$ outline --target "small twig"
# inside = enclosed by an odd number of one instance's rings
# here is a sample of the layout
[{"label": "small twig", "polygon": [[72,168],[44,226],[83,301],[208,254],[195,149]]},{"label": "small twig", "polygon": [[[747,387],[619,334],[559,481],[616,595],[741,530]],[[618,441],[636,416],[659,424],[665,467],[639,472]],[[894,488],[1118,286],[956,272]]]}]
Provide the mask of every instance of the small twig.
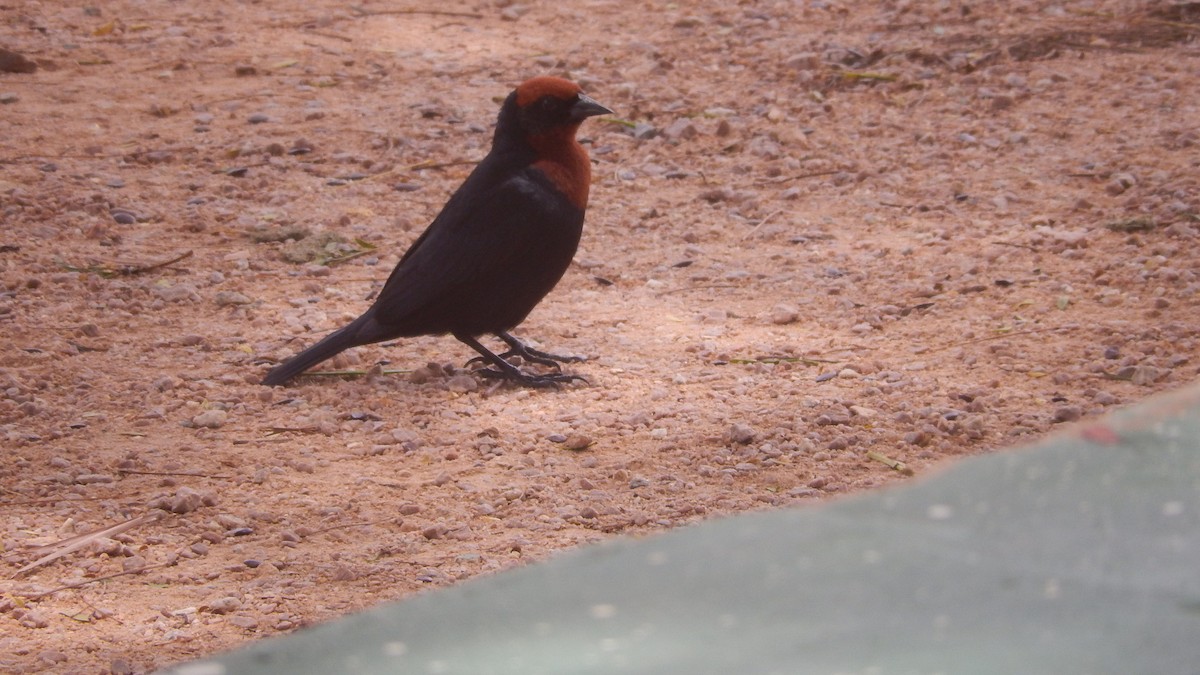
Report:
[{"label": "small twig", "polygon": [[8,502],[0,503],[0,509],[7,507],[18,506],[29,506],[49,504],[53,504],[64,501],[73,502],[80,502],[95,501],[113,499],[112,495],[107,496],[85,497],[78,497],[74,496],[70,497],[65,496],[56,498],[51,498],[23,501]]},{"label": "small twig", "polygon": [[372,252],[375,249],[365,249],[356,251],[325,260],[324,265],[328,267],[332,267],[344,263]]},{"label": "small twig", "polygon": [[193,251],[189,250],[184,253],[168,261],[146,265],[141,265],[130,268],[123,269],[122,273],[130,275],[141,274],[168,266],[193,256]]},{"label": "small twig", "polygon": [[274,426],[268,428],[268,436],[289,432],[300,433],[317,433],[321,430],[317,426],[299,427],[284,427]]},{"label": "small twig", "polygon": [[766,356],[751,359],[731,358],[726,363],[743,365],[754,364],[766,364],[771,365],[781,363],[801,363],[807,365],[814,366],[822,364],[834,364],[842,362],[836,360],[816,359],[801,357]]},{"label": "small twig", "polygon": [[1062,330],[1067,331],[1074,330],[1078,326],[1062,326],[1058,327],[1050,327],[997,334],[951,344],[930,350],[926,353],[934,353],[957,347],[993,340],[1023,335]]},{"label": "small twig", "polygon": [[326,533],[326,532],[355,527],[361,527],[382,524],[395,523],[397,519],[395,518],[381,520],[350,523],[330,526],[313,531],[307,534],[305,538],[309,538],[317,534]]},{"label": "small twig", "polygon": [[897,80],[898,76],[893,74],[873,72],[868,72],[848,71],[841,74],[843,78],[853,80],[865,80],[888,81],[888,82]]},{"label": "small twig", "polygon": [[697,290],[723,288],[737,288],[737,285],[733,284],[708,284],[702,285],[692,286],[668,290],[658,293],[656,297],[662,297],[666,295],[682,292]]},{"label": "small twig", "polygon": [[165,567],[174,566],[177,562],[165,562],[160,564],[149,565],[138,569],[128,570],[104,576],[69,584],[33,595],[24,597],[29,600],[38,600],[55,593],[65,590],[70,590],[94,583],[108,580],[127,575],[138,574],[148,571]]},{"label": "small twig", "polygon": [[426,161],[416,163],[405,168],[409,171],[414,171],[432,169],[440,169],[454,166],[478,164],[478,160],[473,160],[462,159],[443,162]]},{"label": "small twig", "polygon": [[841,170],[827,170],[791,176],[775,178],[767,180],[759,181],[752,184],[755,186],[760,186],[777,184],[810,178],[838,174]]},{"label": "small twig", "polygon": [[782,210],[776,210],[761,219],[751,230],[741,237],[743,241],[754,235],[764,225],[775,216],[782,212]]},{"label": "small twig", "polygon": [[67,555],[101,538],[110,537],[120,534],[139,525],[158,520],[158,515],[147,514],[115,525],[95,530],[51,544],[38,547],[33,550],[38,550],[50,548],[55,550],[39,559],[17,570],[10,578],[16,578],[29,571]]},{"label": "small twig", "polygon": [[[303,374],[306,376],[333,377],[359,377],[364,376],[370,371],[366,370],[331,370],[329,371],[310,371]],[[414,371],[410,369],[406,370],[400,369],[385,369],[380,371],[380,374],[388,375],[397,374],[410,374]]]},{"label": "small twig", "polygon": [[89,267],[78,267],[60,263],[63,268],[75,272],[94,273],[106,278],[121,276],[135,276],[166,267],[193,256],[193,251],[190,250],[172,259],[157,263],[142,264],[134,263],[115,265],[93,265]]},{"label": "small twig", "polygon": [[418,15],[447,16],[480,19],[484,16],[478,13],[440,10],[407,9],[385,10],[369,10],[362,7],[351,7],[350,10],[358,17],[371,16],[396,15]]},{"label": "small twig", "polygon": [[611,117],[605,117],[602,121],[606,123],[612,124],[632,129],[637,127],[637,123],[626,119]]},{"label": "small twig", "polygon": [[996,245],[1013,247],[1022,248],[1033,251],[1037,251],[1038,249],[1031,245],[1011,242],[995,241],[997,242],[990,242]]},{"label": "small twig", "polygon": [[904,463],[873,451],[869,451],[866,456],[873,460],[881,463],[897,471],[903,475],[908,476],[914,475],[914,471]]},{"label": "small twig", "polygon": [[338,40],[349,43],[355,42],[352,38],[345,36],[325,31],[307,30],[308,33],[314,35]]},{"label": "small twig", "polygon": [[192,472],[167,472],[141,471],[126,469],[118,469],[118,473],[127,474],[157,476],[176,476],[195,477],[217,479],[229,479],[229,476],[208,474]]}]

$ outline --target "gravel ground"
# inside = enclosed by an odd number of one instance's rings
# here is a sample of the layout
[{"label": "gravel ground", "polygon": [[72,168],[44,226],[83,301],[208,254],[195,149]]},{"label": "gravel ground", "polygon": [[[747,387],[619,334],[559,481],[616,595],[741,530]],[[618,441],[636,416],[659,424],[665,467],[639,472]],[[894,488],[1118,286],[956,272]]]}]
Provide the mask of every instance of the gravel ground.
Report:
[{"label": "gravel ground", "polygon": [[[143,672],[617,535],[641,535],[740,511],[809,504],[910,479],[958,457],[1002,449],[1196,378],[1200,370],[1200,98],[1200,12],[1194,2],[780,2],[639,4],[610,1],[442,3],[436,12],[382,2],[114,2],[92,7],[33,1],[0,7],[0,45],[29,59],[0,53],[0,431],[7,459],[0,468],[0,531],[7,580],[0,582],[0,669],[9,672]],[[464,365],[473,354],[449,337],[429,337],[359,348],[326,365],[363,374],[307,377],[284,389],[256,385],[269,366],[361,312],[399,257],[487,148],[499,102],[516,83],[537,73],[569,76],[618,114],[583,127],[596,172],[584,242],[566,279],[516,332],[546,349],[589,357],[567,368],[590,383],[526,391],[474,377]]]}]

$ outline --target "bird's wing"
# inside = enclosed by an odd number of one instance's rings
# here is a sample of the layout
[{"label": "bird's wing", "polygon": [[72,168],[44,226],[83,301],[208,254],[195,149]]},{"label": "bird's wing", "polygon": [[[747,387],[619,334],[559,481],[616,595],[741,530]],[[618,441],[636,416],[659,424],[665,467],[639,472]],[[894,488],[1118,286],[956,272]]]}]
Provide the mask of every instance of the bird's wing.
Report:
[{"label": "bird's wing", "polygon": [[385,284],[373,306],[376,321],[383,326],[402,328],[408,318],[434,304],[461,297],[462,293],[485,292],[488,281],[520,273],[527,259],[536,257],[543,238],[554,238],[554,227],[572,228],[583,219],[565,198],[532,170],[527,170],[500,181],[467,181],[453,196],[442,211],[402,258]]}]

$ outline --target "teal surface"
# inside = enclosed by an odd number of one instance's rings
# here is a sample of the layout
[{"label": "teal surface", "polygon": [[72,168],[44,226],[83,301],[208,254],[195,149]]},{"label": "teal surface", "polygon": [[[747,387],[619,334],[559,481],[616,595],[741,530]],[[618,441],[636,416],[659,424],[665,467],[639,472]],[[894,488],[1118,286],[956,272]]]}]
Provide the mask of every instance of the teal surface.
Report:
[{"label": "teal surface", "polygon": [[1034,448],[968,459],[937,475],[894,489],[810,507],[732,517],[641,540],[621,540],[383,607],[209,660],[180,666],[174,673],[436,673],[469,675],[739,673],[820,674],[1113,674],[1196,675],[1200,670],[1200,390],[1196,386],[1084,425]]}]

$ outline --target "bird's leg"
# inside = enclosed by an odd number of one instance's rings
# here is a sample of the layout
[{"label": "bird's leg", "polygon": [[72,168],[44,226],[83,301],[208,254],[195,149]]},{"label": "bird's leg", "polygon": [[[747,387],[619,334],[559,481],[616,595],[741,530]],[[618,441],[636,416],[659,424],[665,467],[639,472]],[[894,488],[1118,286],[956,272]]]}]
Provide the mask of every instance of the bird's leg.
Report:
[{"label": "bird's leg", "polygon": [[508,379],[527,386],[540,387],[551,386],[578,380],[587,383],[586,379],[580,376],[560,374],[531,375],[523,372],[500,356],[489,350],[473,337],[468,335],[455,333],[454,337],[479,353],[484,361],[494,366],[497,370],[487,369],[482,369],[477,372],[485,377],[500,379]]},{"label": "bird's leg", "polygon": [[505,358],[511,355],[519,355],[527,361],[558,368],[560,362],[583,362],[587,358],[579,356],[564,356],[545,352],[529,347],[508,332],[499,332],[495,335],[510,346],[510,350],[501,356]]},{"label": "bird's leg", "polygon": [[[586,357],[576,356],[565,356],[544,352],[527,346],[514,336],[506,332],[498,332],[494,334],[509,345],[510,349],[498,355],[502,359],[507,360],[513,356],[521,356],[527,363],[535,363],[561,370],[560,362],[581,362],[586,361]],[[468,361],[467,365],[477,362],[483,363],[487,361],[482,357],[475,357]]]}]

